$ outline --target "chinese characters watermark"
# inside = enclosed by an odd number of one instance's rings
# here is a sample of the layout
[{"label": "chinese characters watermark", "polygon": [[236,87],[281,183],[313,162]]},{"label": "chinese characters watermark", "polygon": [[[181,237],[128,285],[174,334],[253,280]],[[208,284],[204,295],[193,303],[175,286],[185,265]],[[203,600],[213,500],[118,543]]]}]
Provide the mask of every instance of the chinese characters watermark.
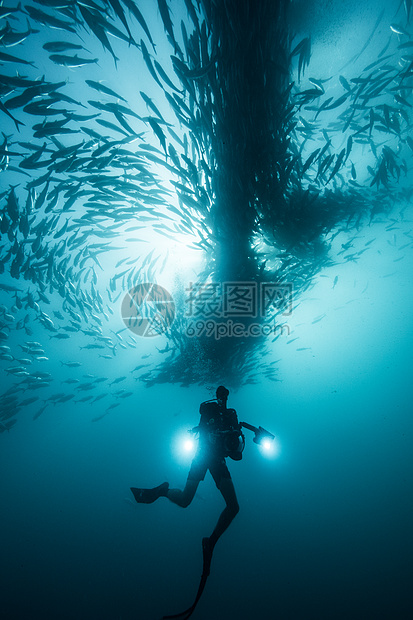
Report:
[{"label": "chinese characters watermark", "polygon": [[[269,318],[280,315],[287,316],[292,314],[293,288],[292,283],[280,283],[235,282],[204,282],[190,283],[186,290],[187,294],[184,303],[183,316],[186,335],[191,338],[208,337],[218,340],[225,337],[256,337],[274,335],[280,330],[282,334],[288,326],[269,322]],[[130,289],[123,299],[121,311],[124,324],[135,334],[144,337],[153,337],[166,332],[175,319],[176,309],[174,301],[170,293],[160,285],[145,282]]]},{"label": "chinese characters watermark", "polygon": [[200,316],[207,318],[262,318],[266,316],[272,311],[280,311],[284,316],[291,315],[292,307],[293,287],[291,283],[280,284],[275,283],[240,282],[224,282],[190,283],[187,290],[189,294],[185,316],[193,318]]}]

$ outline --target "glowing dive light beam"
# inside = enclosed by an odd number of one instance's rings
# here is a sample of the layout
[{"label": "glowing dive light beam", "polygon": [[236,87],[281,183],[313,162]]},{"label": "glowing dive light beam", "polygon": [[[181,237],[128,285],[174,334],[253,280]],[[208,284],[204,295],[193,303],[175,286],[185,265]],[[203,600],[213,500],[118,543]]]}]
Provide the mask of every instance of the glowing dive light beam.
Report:
[{"label": "glowing dive light beam", "polygon": [[274,435],[262,427],[261,426],[257,427],[245,422],[241,422],[242,427],[254,432],[253,442],[257,444],[259,448],[262,455],[270,458],[278,456],[280,449],[279,443]]},{"label": "glowing dive light beam", "polygon": [[195,454],[197,447],[197,442],[195,436],[188,434],[192,431],[181,429],[175,436],[173,440],[173,452],[176,460],[186,464],[191,461]]},{"label": "glowing dive light beam", "polygon": [[188,438],[183,441],[183,449],[186,453],[190,453],[194,452],[195,447],[195,443],[193,439],[189,438]]},{"label": "glowing dive light beam", "polygon": [[270,459],[278,457],[280,453],[280,445],[278,440],[274,437],[268,438],[270,437],[264,437],[258,443],[258,447],[261,455],[268,459]]},{"label": "glowing dive light beam", "polygon": [[267,452],[271,451],[272,447],[273,447],[272,443],[273,442],[268,439],[264,439],[261,443],[262,448]]}]

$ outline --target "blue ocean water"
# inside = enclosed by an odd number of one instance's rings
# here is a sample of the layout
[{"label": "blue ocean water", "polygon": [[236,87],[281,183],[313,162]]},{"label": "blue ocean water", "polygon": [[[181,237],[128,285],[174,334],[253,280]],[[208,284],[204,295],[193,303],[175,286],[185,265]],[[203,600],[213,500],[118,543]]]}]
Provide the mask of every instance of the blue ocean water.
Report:
[{"label": "blue ocean water", "polygon": [[[356,259],[323,268],[286,319],[290,332],[269,343],[268,362],[278,360],[276,382],[257,373],[254,383],[229,384],[229,405],[236,409],[240,420],[264,427],[276,435],[276,454],[267,459],[248,435],[243,460],[229,463],[241,510],[215,549],[211,574],[193,619],[277,618],[281,620],[402,619],[410,617],[410,586],[412,570],[412,425],[410,397],[413,298],[410,278],[413,266],[411,205],[402,204],[348,235],[336,236],[333,251],[350,241],[353,252],[367,250]],[[151,620],[187,608],[195,596],[202,568],[201,539],[212,532],[224,503],[208,473],[189,508],[182,510],[163,498],[150,506],[134,504],[130,486],[155,486],[165,480],[182,489],[192,459],[180,449],[182,437],[199,422],[199,403],[213,397],[216,385],[144,384],[136,367],[153,368],[162,361],[166,338],[140,338],[121,331],[123,347],[106,359],[107,349],[79,349],[90,342],[83,333],[70,333],[70,339],[59,340],[38,321],[30,321],[31,334],[12,329],[4,343],[17,359],[27,357],[21,346],[28,341],[39,342],[47,358],[30,366],[53,377],[48,391],[15,392],[19,398],[40,397],[17,411],[17,424],[0,435],[1,502],[0,509],[2,544],[0,614],[7,619]],[[368,38],[382,9],[375,3],[297,3],[297,29],[313,36],[311,74],[323,78],[337,74]],[[353,63],[354,74],[376,58],[391,34],[389,24],[402,23],[399,2],[382,4],[385,12],[369,48]],[[186,263],[184,270],[173,262],[161,284],[171,287],[175,270],[194,276],[197,264],[189,249],[178,258]],[[143,4],[142,12],[160,41],[163,29],[157,3]],[[119,300],[113,303],[113,315],[102,321],[109,338],[123,327]],[[20,383],[8,370],[15,362],[1,359],[2,393]],[[12,310],[15,294],[2,290],[0,301],[19,320],[30,310]],[[115,259],[111,254],[103,255],[102,295],[106,288]],[[119,70],[119,82],[107,81],[126,95],[128,71]],[[41,309],[51,315],[61,309],[61,301],[53,296]],[[25,281],[11,279],[5,272],[2,283],[35,292]],[[67,74],[70,80],[92,76],[89,66]],[[7,51],[29,58],[28,43]],[[150,93],[150,81],[145,74],[139,87]],[[97,72],[113,67],[105,56]],[[55,72],[58,81],[61,68],[46,66],[38,69]],[[12,171],[2,191],[15,179]],[[59,394],[75,396],[64,402]],[[46,27],[40,36],[51,39]],[[94,42],[99,59],[104,54]],[[73,87],[73,97],[84,93]],[[36,417],[44,402],[46,409]]]}]

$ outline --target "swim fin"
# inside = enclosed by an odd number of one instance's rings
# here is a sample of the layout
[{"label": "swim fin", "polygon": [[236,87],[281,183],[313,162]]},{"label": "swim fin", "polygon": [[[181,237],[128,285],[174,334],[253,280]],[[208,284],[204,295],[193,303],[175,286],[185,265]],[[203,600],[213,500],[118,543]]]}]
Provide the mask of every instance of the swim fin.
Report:
[{"label": "swim fin", "polygon": [[214,547],[213,547],[211,543],[210,538],[206,537],[202,539],[203,559],[203,574],[208,577],[210,573],[210,568],[212,557]]},{"label": "swim fin", "polygon": [[148,504],[152,503],[162,496],[166,496],[167,492],[169,488],[169,483],[165,482],[157,487],[151,489],[139,488],[130,488],[133,494],[136,502],[141,503]]},{"label": "swim fin", "polygon": [[188,620],[193,613],[200,599],[205,587],[207,579],[210,573],[210,568],[213,551],[213,546],[212,546],[209,538],[202,538],[203,560],[203,570],[197,594],[193,604],[189,608],[182,612],[174,615],[164,616],[162,620],[171,620],[173,619]]}]

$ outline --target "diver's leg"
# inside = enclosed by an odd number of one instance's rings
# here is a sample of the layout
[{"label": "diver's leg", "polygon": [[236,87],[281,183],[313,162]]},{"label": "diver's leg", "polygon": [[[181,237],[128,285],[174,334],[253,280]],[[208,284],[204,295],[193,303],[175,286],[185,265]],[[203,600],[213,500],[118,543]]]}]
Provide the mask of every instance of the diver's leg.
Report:
[{"label": "diver's leg", "polygon": [[216,526],[213,532],[209,538],[209,542],[211,546],[211,552],[220,537],[228,527],[239,511],[239,507],[234,486],[231,477],[222,477],[218,487],[226,503],[226,506],[219,518]]},{"label": "diver's leg", "polygon": [[208,466],[204,459],[197,455],[192,462],[185,487],[182,491],[178,489],[169,489],[166,495],[170,501],[184,508],[188,506],[194,497],[199,484],[205,477]]},{"label": "diver's leg", "polygon": [[169,489],[167,492],[166,497],[172,502],[176,504],[181,507],[188,507],[194,497],[200,481],[194,479],[188,478],[184,490],[176,489]]}]

